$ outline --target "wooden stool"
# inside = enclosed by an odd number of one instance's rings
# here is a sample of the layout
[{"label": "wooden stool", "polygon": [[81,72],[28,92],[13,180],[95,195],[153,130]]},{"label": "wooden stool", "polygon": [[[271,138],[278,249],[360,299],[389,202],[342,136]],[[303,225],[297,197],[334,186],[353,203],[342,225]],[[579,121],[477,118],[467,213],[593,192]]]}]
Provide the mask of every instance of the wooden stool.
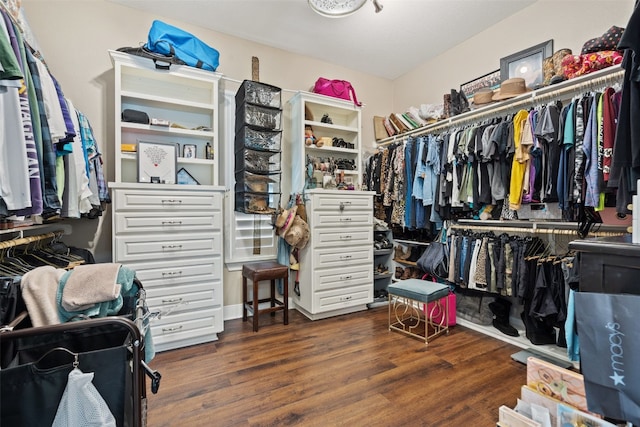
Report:
[{"label": "wooden stool", "polygon": [[[284,325],[288,325],[288,280],[289,268],[274,261],[265,261],[246,264],[243,265],[243,321],[247,321],[247,310],[251,310],[253,318],[253,328],[254,332],[258,332],[259,319],[259,315],[265,313],[270,313],[275,317],[275,311],[283,310],[284,321]],[[259,289],[259,282],[265,280],[270,280],[270,298],[259,299],[258,291]],[[279,301],[276,297],[275,284],[275,279],[283,279],[283,301]],[[247,279],[251,280],[253,284],[252,300],[248,301],[248,292]],[[259,304],[270,302],[270,307],[260,309]]]},{"label": "wooden stool", "polygon": [[[430,340],[442,334],[449,334],[449,305],[447,301],[449,290],[447,285],[419,279],[407,279],[388,285],[389,309],[388,327],[390,331],[394,330],[423,340],[427,346]],[[432,307],[427,309],[428,303],[434,303]]]}]

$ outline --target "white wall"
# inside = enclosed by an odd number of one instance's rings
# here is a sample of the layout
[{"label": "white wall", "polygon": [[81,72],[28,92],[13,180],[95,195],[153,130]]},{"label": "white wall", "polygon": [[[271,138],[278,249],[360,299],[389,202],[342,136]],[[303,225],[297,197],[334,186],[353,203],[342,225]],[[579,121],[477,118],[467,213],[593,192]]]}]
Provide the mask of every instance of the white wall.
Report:
[{"label": "white wall", "polygon": [[[423,104],[438,104],[443,102],[443,95],[453,89],[459,89],[461,84],[500,68],[500,58],[507,56],[550,39],[554,40],[554,51],[563,48],[568,48],[578,55],[585,41],[601,35],[613,25],[625,28],[634,6],[634,0],[603,0],[599,1],[561,0],[540,0],[535,3],[411,71],[395,81],[393,89],[393,111],[403,111],[408,107]],[[455,32],[455,22],[451,29]]]},{"label": "white wall", "polygon": [[[577,53],[586,39],[600,35],[612,25],[625,26],[633,8],[633,0],[580,1],[576,0],[542,0],[417,68],[394,82],[233,37],[101,0],[22,0],[25,15],[51,71],[59,81],[65,94],[90,120],[102,151],[108,180],[113,180],[113,100],[114,80],[107,50],[125,46],[136,46],[144,42],[153,19],[160,19],[189,31],[221,52],[219,72],[236,80],[251,79],[251,56],[260,57],[260,80],[283,88],[283,102],[292,94],[288,90],[308,90],[319,76],[342,78],[352,82],[365,106],[363,113],[363,134],[367,152],[374,148],[372,116],[385,115],[424,103],[441,103],[443,94],[465,82],[499,68],[499,58],[552,38],[555,48],[569,47]],[[98,221],[74,221],[74,233],[67,240],[74,245],[91,249],[99,262],[109,262],[111,258],[111,212],[109,208]],[[224,306],[241,304],[240,273],[225,271]]]},{"label": "white wall", "polygon": [[[251,78],[251,58],[256,55],[260,60],[260,81],[284,88],[283,103],[294,91],[310,89],[319,76],[351,80],[360,98],[366,105],[363,112],[363,140],[373,146],[372,116],[387,114],[391,111],[392,82],[345,68],[222,34],[171,19],[128,8],[103,0],[22,0],[25,16],[33,32],[50,70],[59,81],[65,94],[90,120],[103,156],[108,181],[113,179],[114,169],[113,165],[114,81],[111,65],[107,50],[127,46],[137,46],[145,41],[152,21],[159,19],[189,31],[221,52],[219,72],[232,79],[241,80]],[[64,239],[71,244],[92,250],[99,262],[111,262],[111,208],[98,220],[73,221],[73,235]],[[241,303],[240,273],[225,271],[225,305]],[[228,89],[237,90],[233,83],[225,83]]]}]

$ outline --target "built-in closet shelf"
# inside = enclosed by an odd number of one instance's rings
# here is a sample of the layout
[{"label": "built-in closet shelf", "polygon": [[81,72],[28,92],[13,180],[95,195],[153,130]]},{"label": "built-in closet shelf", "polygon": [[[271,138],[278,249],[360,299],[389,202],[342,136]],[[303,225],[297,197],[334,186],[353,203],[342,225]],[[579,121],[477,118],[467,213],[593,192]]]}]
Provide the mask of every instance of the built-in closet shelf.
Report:
[{"label": "built-in closet shelf", "polygon": [[23,226],[0,230],[0,235],[8,235],[5,237],[0,237],[0,240],[5,240],[13,238],[19,238],[28,237],[32,235],[50,232],[56,232],[60,231],[66,235],[71,234],[72,228],[70,224],[52,223],[48,223],[46,224],[36,224],[27,226]]},{"label": "built-in closet shelf", "polygon": [[398,239],[394,239],[394,242],[397,243],[408,245],[414,245],[427,246],[431,243],[429,242],[425,242],[409,240]]},{"label": "built-in closet shelf", "polygon": [[531,349],[542,354],[571,363],[575,368],[579,369],[579,362],[570,361],[567,354],[567,349],[554,345],[534,345],[526,338],[525,331],[522,325],[514,322],[512,317],[510,324],[516,328],[519,333],[519,337],[512,337],[502,333],[497,329],[491,325],[487,326],[474,323],[459,317],[456,320],[457,325],[465,327],[476,331],[523,349]]},{"label": "built-in closet shelf", "polygon": [[[534,220],[529,221],[523,220],[511,220],[507,221],[499,220],[480,220],[462,219],[448,226],[452,229],[467,229],[483,231],[508,232],[526,232],[546,234],[563,234],[568,235],[575,234],[576,239],[580,238],[577,233],[578,227],[578,222],[572,222],[548,221]],[[627,233],[627,225],[621,225],[595,224],[592,229],[589,235],[596,236],[618,235],[621,233]]]},{"label": "built-in closet shelf", "polygon": [[393,251],[393,249],[380,249],[378,250],[374,250],[374,255],[376,256],[380,255],[384,255],[391,254]]},{"label": "built-in closet shelf", "polygon": [[377,274],[378,273],[374,274],[374,280],[385,279],[390,278],[394,275],[391,273],[387,273]]},{"label": "built-in closet shelf", "polygon": [[592,73],[571,79],[557,84],[544,87],[518,96],[513,98],[495,103],[464,113],[397,135],[376,141],[377,146],[393,143],[399,138],[428,134],[451,126],[469,123],[500,114],[505,114],[518,108],[529,108],[534,103],[547,102],[556,99],[566,99],[582,92],[595,89],[621,80],[625,71],[619,66],[613,66]]},{"label": "built-in closet shelf", "polygon": [[393,260],[395,263],[402,264],[408,266],[417,266],[417,262],[398,259],[394,258]]}]

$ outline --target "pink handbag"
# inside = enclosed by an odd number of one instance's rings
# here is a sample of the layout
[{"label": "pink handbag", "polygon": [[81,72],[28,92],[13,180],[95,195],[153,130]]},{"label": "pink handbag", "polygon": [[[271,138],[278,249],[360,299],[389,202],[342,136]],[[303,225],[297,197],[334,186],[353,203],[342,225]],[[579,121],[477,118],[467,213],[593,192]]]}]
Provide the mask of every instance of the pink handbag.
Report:
[{"label": "pink handbag", "polygon": [[332,80],[320,77],[315,83],[313,91],[315,93],[346,100],[352,100],[356,106],[360,106],[362,105],[357,99],[355,91],[350,82],[343,80]]}]

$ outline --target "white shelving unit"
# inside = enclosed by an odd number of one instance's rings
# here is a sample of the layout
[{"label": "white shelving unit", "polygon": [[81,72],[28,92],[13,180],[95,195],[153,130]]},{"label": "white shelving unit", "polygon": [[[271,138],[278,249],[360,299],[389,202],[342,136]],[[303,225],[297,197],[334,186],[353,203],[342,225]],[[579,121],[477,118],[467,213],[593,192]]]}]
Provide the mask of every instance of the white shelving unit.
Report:
[{"label": "white shelving unit", "polygon": [[[218,86],[221,75],[186,66],[171,66],[170,70],[157,70],[152,60],[109,50],[115,73],[115,181],[108,184],[112,190],[113,208],[112,222],[113,230],[112,257],[114,262],[125,264],[136,271],[147,292],[147,302],[150,310],[160,312],[160,317],[151,322],[151,331],[156,349],[160,351],[217,340],[217,334],[223,331],[223,213],[224,188],[218,185]],[[121,151],[122,143],[136,148],[139,141],[155,143],[179,144],[176,171],[184,168],[199,184],[138,183],[138,152]],[[152,118],[167,120],[173,125],[163,126],[125,122],[120,118],[124,108],[145,111]],[[196,145],[196,157],[181,157],[184,144]],[[213,155],[207,156],[207,146]]]},{"label": "white shelving unit", "polygon": [[[121,151],[122,144],[137,146],[138,141],[179,144],[177,163],[177,170],[184,168],[202,185],[218,185],[219,170],[217,166],[218,144],[218,84],[222,74],[205,71],[191,67],[172,65],[170,71],[156,70],[152,61],[148,59],[115,51],[109,51],[116,77],[115,118],[115,182],[137,182],[137,152]],[[126,108],[146,112],[150,118],[166,120],[172,125],[164,126],[126,122],[121,119],[121,114]],[[196,145],[196,158],[182,158],[184,144]],[[212,158],[207,159],[206,152],[207,143],[211,148]]]},{"label": "white shelving unit", "polygon": [[[319,159],[326,159],[332,157],[336,159],[346,159],[354,162],[355,170],[340,169],[336,171],[336,175],[343,171],[346,179],[350,179],[358,190],[362,185],[362,169],[361,108],[356,106],[350,101],[344,101],[336,98],[305,92],[298,92],[289,101],[291,120],[291,131],[289,136],[292,150],[292,192],[299,192],[303,189],[307,175],[307,156]],[[319,147],[305,145],[305,126],[311,126],[315,137],[318,139],[322,137],[340,138],[346,142],[353,144],[353,148],[326,146]],[[321,121],[326,113],[333,123],[325,123]]]},{"label": "white shelving unit", "polygon": [[[353,184],[354,190],[344,190],[324,188],[320,185],[306,190],[306,206],[311,235],[308,245],[300,253],[300,296],[292,291],[293,305],[302,313],[313,320],[367,309],[367,305],[373,301],[374,278],[373,232],[373,192],[359,191],[362,183],[362,165],[361,108],[348,101],[307,92],[297,92],[288,102],[289,124],[288,141],[291,148],[291,172],[290,194],[301,193],[309,179],[307,172],[308,159],[313,158],[312,164],[317,166],[320,159],[335,160],[344,159],[353,163],[355,169],[333,171],[333,177],[342,175]],[[311,125],[315,137],[319,139],[323,137],[338,138],[351,145],[351,148],[324,145],[320,147],[305,144],[305,129]],[[325,114],[332,122],[322,121]]]}]

